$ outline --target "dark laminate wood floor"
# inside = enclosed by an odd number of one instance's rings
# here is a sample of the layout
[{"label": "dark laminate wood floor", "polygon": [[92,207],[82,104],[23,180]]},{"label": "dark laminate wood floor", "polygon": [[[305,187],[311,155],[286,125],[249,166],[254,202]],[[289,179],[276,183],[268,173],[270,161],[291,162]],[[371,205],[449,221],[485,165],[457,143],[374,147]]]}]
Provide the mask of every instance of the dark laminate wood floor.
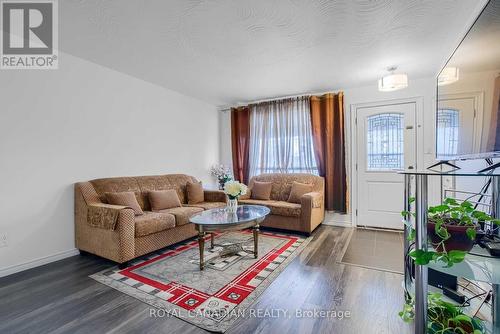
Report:
[{"label": "dark laminate wood floor", "polygon": [[[323,318],[242,318],[226,333],[340,333],[345,334],[356,333],[411,333],[412,329],[396,316],[402,305],[401,275],[346,265],[338,263],[351,229],[322,226],[313,233],[313,239],[303,252],[290,264],[251,307],[255,309],[284,309],[294,314],[296,309],[307,310],[349,310],[352,317],[343,319]],[[151,318],[149,314],[150,306],[93,280],[88,275],[112,266],[112,262],[91,255],[73,257],[0,279],[0,333],[208,333],[177,318]]]}]

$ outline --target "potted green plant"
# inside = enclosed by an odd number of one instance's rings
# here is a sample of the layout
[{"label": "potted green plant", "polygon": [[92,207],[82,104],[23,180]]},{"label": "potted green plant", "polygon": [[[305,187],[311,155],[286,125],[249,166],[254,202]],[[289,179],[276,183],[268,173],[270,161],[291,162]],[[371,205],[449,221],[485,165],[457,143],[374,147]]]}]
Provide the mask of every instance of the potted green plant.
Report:
[{"label": "potted green plant", "polygon": [[[499,224],[499,220],[494,218],[482,211],[475,209],[473,204],[467,200],[460,202],[451,198],[446,198],[441,205],[428,207],[428,215],[427,230],[428,236],[434,249],[426,251],[422,250],[413,250],[409,255],[414,259],[416,264],[422,265],[427,264],[431,261],[441,262],[450,267],[455,263],[461,262],[473,246],[475,241],[480,222],[491,222],[494,224]],[[413,241],[415,237],[415,231],[406,218],[410,216],[415,216],[414,212],[404,211],[401,213],[410,229],[409,239]],[[414,201],[413,197],[410,202]]]},{"label": "potted green plant", "polygon": [[[453,334],[457,333],[466,334],[481,334],[485,333],[485,327],[482,321],[478,319],[464,314],[462,306],[453,304],[442,300],[442,296],[437,293],[430,293],[428,296],[428,315],[427,334]],[[414,320],[414,299],[410,298],[405,304],[403,309],[398,315],[406,322],[410,322]]]}]

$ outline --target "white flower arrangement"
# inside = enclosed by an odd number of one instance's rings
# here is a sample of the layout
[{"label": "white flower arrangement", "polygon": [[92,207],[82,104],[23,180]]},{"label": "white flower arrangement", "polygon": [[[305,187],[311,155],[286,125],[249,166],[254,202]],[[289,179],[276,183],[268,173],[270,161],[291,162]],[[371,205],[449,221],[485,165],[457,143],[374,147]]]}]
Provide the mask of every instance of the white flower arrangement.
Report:
[{"label": "white flower arrangement", "polygon": [[223,189],[224,184],[229,181],[232,180],[232,175],[229,167],[227,167],[221,164],[222,165],[215,165],[211,167],[210,172],[211,174],[217,178],[219,185],[219,189]]},{"label": "white flower arrangement", "polygon": [[222,165],[216,165],[212,166],[210,170],[211,174],[217,178],[218,179],[224,179],[230,177],[231,177],[231,173],[229,167],[227,167],[221,164]]},{"label": "white flower arrangement", "polygon": [[225,183],[224,188],[224,192],[227,194],[229,198],[233,200],[238,198],[242,195],[245,195],[247,192],[247,186],[244,184],[237,181],[229,181]]}]

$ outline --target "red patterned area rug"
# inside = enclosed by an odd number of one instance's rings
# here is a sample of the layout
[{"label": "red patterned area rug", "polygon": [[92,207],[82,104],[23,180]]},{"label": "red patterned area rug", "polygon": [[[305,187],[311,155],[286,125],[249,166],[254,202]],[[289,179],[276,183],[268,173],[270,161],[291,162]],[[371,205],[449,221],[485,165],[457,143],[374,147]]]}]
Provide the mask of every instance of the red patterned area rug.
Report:
[{"label": "red patterned area rug", "polygon": [[[260,232],[259,237],[259,256],[256,260],[253,255],[253,239],[250,231],[238,231],[215,235],[215,248],[210,250],[210,240],[205,241],[205,269],[200,272],[198,241],[193,240],[148,255],[134,261],[130,267],[121,270],[116,267],[89,276],[96,280],[151,305],[156,309],[149,310],[152,317],[175,316],[204,329],[217,332],[224,332],[241,316],[249,315],[246,311],[249,307],[284,269],[294,257],[298,255],[307,244],[311,238],[280,233]],[[221,257],[229,245],[241,245],[238,253]]]}]

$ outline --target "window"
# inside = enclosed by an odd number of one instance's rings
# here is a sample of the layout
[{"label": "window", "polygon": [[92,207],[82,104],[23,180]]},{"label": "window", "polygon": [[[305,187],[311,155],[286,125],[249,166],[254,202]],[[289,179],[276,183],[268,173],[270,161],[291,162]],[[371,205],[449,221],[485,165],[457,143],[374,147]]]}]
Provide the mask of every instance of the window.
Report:
[{"label": "window", "polygon": [[453,156],[458,154],[459,123],[459,111],[454,109],[439,109],[437,113],[437,144],[436,148],[438,156]]},{"label": "window", "polygon": [[403,137],[404,139],[403,128],[404,118],[403,114],[389,113],[371,116],[367,118],[367,170],[385,170],[404,169],[404,155],[403,153],[404,145]]},{"label": "window", "polygon": [[309,99],[304,97],[269,102],[252,106],[250,117],[250,176],[258,175],[264,173],[306,173],[319,174],[313,149]]}]

